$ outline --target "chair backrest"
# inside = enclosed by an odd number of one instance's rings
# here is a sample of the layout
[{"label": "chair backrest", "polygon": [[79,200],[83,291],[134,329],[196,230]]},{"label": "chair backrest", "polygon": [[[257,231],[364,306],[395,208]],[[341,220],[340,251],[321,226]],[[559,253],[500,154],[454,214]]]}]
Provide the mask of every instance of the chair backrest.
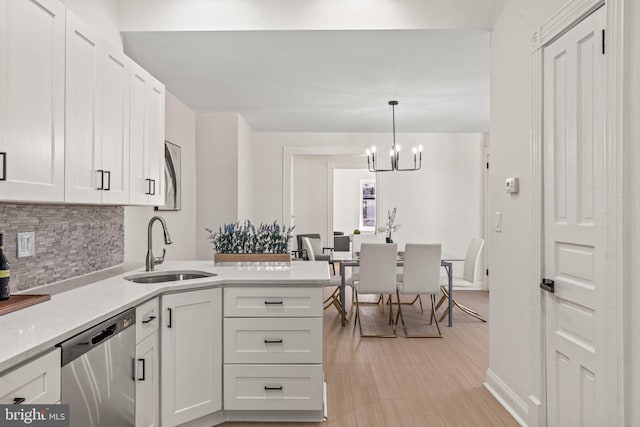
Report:
[{"label": "chair backrest", "polygon": [[441,244],[414,244],[406,243],[405,250],[403,272],[403,292],[413,294],[439,294],[440,290]]},{"label": "chair backrest", "polygon": [[302,249],[304,249],[307,255],[307,259],[311,261],[315,261],[315,253],[314,251],[309,237],[303,237],[301,238],[302,242]]},{"label": "chair backrest", "polygon": [[356,259],[356,252],[361,252],[361,245],[364,243],[384,243],[384,235],[380,234],[354,234],[352,238],[351,247],[352,253],[352,257]]},{"label": "chair backrest", "polygon": [[334,251],[343,252],[348,252],[350,249],[350,245],[351,241],[350,236],[342,235],[335,235],[334,238]]},{"label": "chair backrest", "polygon": [[475,238],[471,240],[465,258],[464,265],[463,280],[473,283],[475,282],[475,275],[477,264],[479,260],[480,254],[484,244],[484,240]]},{"label": "chair backrest", "polygon": [[396,266],[397,248],[396,244],[372,243],[363,243],[360,249],[359,283],[358,288],[358,293],[377,293],[390,294],[395,293],[396,287]]},{"label": "chair backrest", "polygon": [[309,234],[300,234],[296,235],[297,247],[297,251],[302,254],[303,247],[302,238],[305,237],[321,239],[321,238],[320,234],[316,233],[313,233]]}]

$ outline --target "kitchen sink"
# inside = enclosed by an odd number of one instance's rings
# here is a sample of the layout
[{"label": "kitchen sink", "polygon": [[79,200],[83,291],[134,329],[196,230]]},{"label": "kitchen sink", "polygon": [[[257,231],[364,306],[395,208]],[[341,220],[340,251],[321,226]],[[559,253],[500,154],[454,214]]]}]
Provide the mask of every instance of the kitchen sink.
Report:
[{"label": "kitchen sink", "polygon": [[186,270],[182,270],[180,271],[174,271],[152,272],[138,274],[125,277],[123,279],[136,283],[143,283],[147,284],[152,283],[158,283],[179,281],[203,278],[216,276],[218,274],[200,271]]}]

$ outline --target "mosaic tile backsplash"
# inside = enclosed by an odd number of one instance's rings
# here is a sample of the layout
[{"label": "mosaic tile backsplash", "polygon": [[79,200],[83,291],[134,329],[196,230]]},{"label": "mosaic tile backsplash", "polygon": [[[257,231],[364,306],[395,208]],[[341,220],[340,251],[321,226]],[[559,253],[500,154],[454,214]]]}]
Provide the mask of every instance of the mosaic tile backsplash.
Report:
[{"label": "mosaic tile backsplash", "polygon": [[[11,293],[89,273],[123,263],[124,257],[124,208],[120,206],[52,205],[40,204],[22,204],[0,203],[0,230],[5,230],[5,253],[11,266]],[[18,232],[28,232],[35,231],[35,257],[17,258],[16,240]]]}]

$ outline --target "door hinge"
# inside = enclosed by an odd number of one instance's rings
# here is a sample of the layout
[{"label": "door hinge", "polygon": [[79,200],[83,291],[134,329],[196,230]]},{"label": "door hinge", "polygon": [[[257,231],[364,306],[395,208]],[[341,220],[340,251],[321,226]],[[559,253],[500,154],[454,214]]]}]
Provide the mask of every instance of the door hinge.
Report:
[{"label": "door hinge", "polygon": [[486,169],[489,169],[489,162],[486,162]]},{"label": "door hinge", "polygon": [[489,269],[486,269],[485,275],[488,276],[489,276]]},{"label": "door hinge", "polygon": [[605,29],[602,29],[602,54],[604,55],[606,51],[606,49],[605,34],[606,34]]}]

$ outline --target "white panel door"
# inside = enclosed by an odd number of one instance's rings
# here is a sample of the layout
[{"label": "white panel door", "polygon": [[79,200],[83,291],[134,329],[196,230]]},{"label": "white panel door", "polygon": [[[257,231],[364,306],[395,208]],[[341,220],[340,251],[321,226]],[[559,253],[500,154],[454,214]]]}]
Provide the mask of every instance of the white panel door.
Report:
[{"label": "white panel door", "polygon": [[101,76],[101,63],[100,40],[96,33],[87,25],[70,12],[67,12],[66,41],[66,115],[65,202],[99,203],[104,185],[104,173],[101,169],[100,124],[101,92],[99,87]]},{"label": "white panel door", "polygon": [[175,426],[221,410],[222,404],[222,290],[218,288],[165,295],[161,297],[162,316],[161,337],[161,425],[166,426]]},{"label": "white panel door", "polygon": [[42,201],[64,201],[64,140],[65,8],[58,0],[0,0],[0,154],[0,200]]},{"label": "white panel door", "polygon": [[546,278],[554,281],[555,293],[545,292],[545,317],[547,408],[547,425],[556,427],[567,426],[605,426],[607,421],[600,418],[604,384],[601,375],[602,332],[597,323],[603,322],[603,287],[607,284],[603,274],[604,253],[601,236],[604,219],[603,188],[604,129],[603,92],[604,57],[602,51],[605,8],[600,8],[544,49],[544,273]]},{"label": "white panel door", "polygon": [[129,60],[123,53],[109,45],[105,45],[102,56],[102,64],[101,95],[102,99],[101,118],[101,142],[102,156],[101,169],[104,170],[105,180],[104,190],[102,194],[102,202],[114,204],[129,204]]}]

